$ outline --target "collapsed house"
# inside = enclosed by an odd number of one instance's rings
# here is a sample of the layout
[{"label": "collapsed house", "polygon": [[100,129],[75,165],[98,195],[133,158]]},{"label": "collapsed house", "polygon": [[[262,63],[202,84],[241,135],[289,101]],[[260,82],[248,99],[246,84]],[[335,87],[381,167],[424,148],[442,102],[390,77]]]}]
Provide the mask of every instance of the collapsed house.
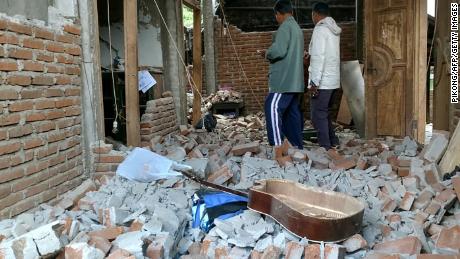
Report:
[{"label": "collapsed house", "polygon": [[[58,0],[51,4],[47,1],[0,1],[0,41],[0,218],[0,258],[33,258],[54,257],[77,258],[166,258],[178,257],[189,258],[356,258],[405,258],[411,256],[422,258],[457,258],[459,251],[459,182],[455,167],[458,163],[458,105],[449,103],[448,75],[443,65],[448,57],[441,54],[448,46],[444,38],[449,34],[447,17],[438,17],[437,32],[429,31],[435,23],[426,17],[426,5],[419,1],[328,1],[344,32],[341,39],[342,61],[358,60],[364,65],[365,95],[363,138],[359,138],[353,130],[346,129],[341,132],[341,147],[338,153],[328,153],[312,145],[303,151],[287,148],[282,166],[274,162],[266,138],[261,106],[265,97],[268,67],[255,51],[270,45],[273,29],[271,1],[229,1],[213,6],[205,1],[112,1]],[[141,183],[128,180],[114,173],[132,151],[134,147],[141,147],[173,160],[190,165],[199,178],[235,189],[248,190],[258,179],[284,179],[353,196],[365,204],[362,232],[343,242],[331,244],[318,243],[295,236],[271,218],[249,210],[229,220],[216,220],[208,233],[191,227],[192,195],[204,187],[184,177]],[[192,42],[183,42],[182,4],[192,8],[195,17],[203,17],[203,36],[200,21],[194,23]],[[312,1],[299,1],[296,11],[308,45],[312,30],[309,14]],[[192,128],[208,109],[225,115],[216,115],[217,127],[212,134]],[[356,123],[356,115],[342,110],[352,106],[344,89],[334,100],[337,116]],[[146,92],[138,93],[138,70],[147,71],[158,83]],[[426,64],[435,67],[433,91],[426,85]],[[435,130],[426,141],[426,123],[431,121]],[[448,10],[447,4],[439,2],[438,13]],[[191,52],[191,61],[180,53]],[[194,67],[188,74],[186,64]],[[426,48],[433,43],[434,52]]]}]

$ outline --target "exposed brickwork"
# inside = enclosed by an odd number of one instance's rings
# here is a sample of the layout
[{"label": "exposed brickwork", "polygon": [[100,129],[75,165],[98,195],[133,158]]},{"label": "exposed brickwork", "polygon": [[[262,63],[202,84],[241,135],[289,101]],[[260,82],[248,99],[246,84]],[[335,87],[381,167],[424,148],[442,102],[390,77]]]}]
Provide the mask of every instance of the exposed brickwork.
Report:
[{"label": "exposed brickwork", "polygon": [[172,97],[163,98],[154,100],[147,102],[147,107],[145,112],[142,116],[141,121],[141,136],[142,146],[150,146],[150,141],[153,137],[158,136],[164,136],[168,134],[178,130],[178,125],[176,117],[174,102]]},{"label": "exposed brickwork", "polygon": [[92,145],[92,153],[94,164],[94,173],[93,177],[98,179],[103,176],[111,176],[115,175],[116,170],[118,166],[126,157],[126,153],[119,151],[113,150],[113,145],[109,144],[100,141]]},{"label": "exposed brickwork", "polygon": [[[268,92],[268,62],[258,55],[256,51],[260,49],[267,49],[271,44],[273,32],[243,32],[234,26],[229,26],[227,31],[223,32],[223,27],[219,19],[216,23],[215,29],[217,68],[217,81],[218,85],[232,85],[234,90],[242,92],[245,102],[246,108],[246,112],[257,112],[261,110],[260,104],[263,105],[266,96]],[[355,36],[356,32],[356,23],[339,24],[343,31],[341,37],[341,61],[354,60],[356,55],[356,40]],[[244,77],[234,51],[230,35],[231,35],[245,72],[251,86],[249,86]],[[312,29],[304,30],[305,40],[305,47],[307,51],[312,32]],[[334,99],[334,103],[340,103],[341,90]],[[255,93],[252,95],[251,87]],[[309,110],[307,102],[307,110]]]},{"label": "exposed brickwork", "polygon": [[[11,217],[51,200],[81,184],[83,171],[81,130],[80,63],[81,49],[78,25],[72,25],[62,32],[55,32],[44,28],[32,26],[25,22],[18,23],[5,19],[0,19],[0,43],[0,218]],[[60,60],[59,55],[64,55]]]}]

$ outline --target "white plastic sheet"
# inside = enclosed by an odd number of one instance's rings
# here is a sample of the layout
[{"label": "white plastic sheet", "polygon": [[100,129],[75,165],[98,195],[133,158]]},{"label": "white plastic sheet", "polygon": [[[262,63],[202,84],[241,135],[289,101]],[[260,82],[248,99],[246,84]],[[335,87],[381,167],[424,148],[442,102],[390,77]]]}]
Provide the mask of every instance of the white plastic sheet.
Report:
[{"label": "white plastic sheet", "polygon": [[173,170],[178,166],[171,160],[167,158],[145,149],[141,148],[135,148],[118,167],[116,173],[121,176],[133,181],[144,182],[151,182],[156,180],[165,179],[181,175],[182,174]]}]

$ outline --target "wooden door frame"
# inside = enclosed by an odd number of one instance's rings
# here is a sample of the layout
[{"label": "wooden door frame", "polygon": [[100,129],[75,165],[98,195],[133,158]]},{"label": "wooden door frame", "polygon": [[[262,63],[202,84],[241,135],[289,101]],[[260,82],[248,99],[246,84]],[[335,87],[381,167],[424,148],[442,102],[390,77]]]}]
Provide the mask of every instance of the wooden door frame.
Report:
[{"label": "wooden door frame", "polygon": [[[414,32],[412,37],[408,37],[407,42],[407,46],[414,46],[415,51],[407,61],[413,63],[413,68],[408,75],[409,84],[404,90],[406,99],[405,100],[405,134],[412,137],[420,143],[425,143],[426,108],[425,104],[426,100],[426,91],[425,86],[426,82],[427,60],[426,54],[427,38],[427,1],[407,0],[413,2],[407,15],[413,19],[409,24],[413,24]],[[369,87],[371,78],[368,73],[373,69],[372,64],[373,59],[370,54],[369,47],[373,46],[372,31],[372,8],[373,2],[378,0],[366,0],[364,3],[365,23],[364,21],[365,33],[364,38],[365,44],[365,66],[364,73],[366,86]],[[377,137],[377,107],[374,102],[369,102],[369,100],[375,100],[376,96],[376,91],[365,91],[365,134],[366,138],[373,138]]]}]

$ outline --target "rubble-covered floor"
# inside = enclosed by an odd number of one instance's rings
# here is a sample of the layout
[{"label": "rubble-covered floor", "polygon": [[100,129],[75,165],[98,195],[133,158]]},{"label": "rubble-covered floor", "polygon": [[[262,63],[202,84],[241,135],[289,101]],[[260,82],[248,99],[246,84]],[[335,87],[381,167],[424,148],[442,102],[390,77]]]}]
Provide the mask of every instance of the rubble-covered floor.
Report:
[{"label": "rubble-covered floor", "polygon": [[42,205],[39,209],[10,220],[0,221],[0,258],[41,258],[49,256],[63,258],[286,258],[413,258],[409,256],[419,254],[441,254],[418,258],[459,258],[460,240],[460,178],[442,180],[436,166],[447,144],[447,136],[434,133],[431,144],[422,147],[408,138],[397,140],[390,138],[367,141],[359,139],[350,131],[340,133],[341,145],[338,153],[310,146],[304,150],[286,149],[287,155],[282,160],[283,167],[271,159],[272,151],[266,142],[263,118],[261,114],[233,119],[218,115],[218,128],[214,134],[182,127],[180,134],[153,139],[149,148],[155,152],[193,167],[195,174],[212,182],[243,190],[250,188],[254,181],[261,179],[280,178],[345,193],[363,201],[365,208],[362,232],[339,244],[318,244],[294,236],[270,218],[248,210],[226,221],[218,220],[208,234],[190,228],[192,196],[201,186],[183,177],[177,177],[150,183],[137,183],[116,176],[111,179],[105,176],[96,181],[88,180],[66,198],[72,202],[61,202],[54,206]]}]

